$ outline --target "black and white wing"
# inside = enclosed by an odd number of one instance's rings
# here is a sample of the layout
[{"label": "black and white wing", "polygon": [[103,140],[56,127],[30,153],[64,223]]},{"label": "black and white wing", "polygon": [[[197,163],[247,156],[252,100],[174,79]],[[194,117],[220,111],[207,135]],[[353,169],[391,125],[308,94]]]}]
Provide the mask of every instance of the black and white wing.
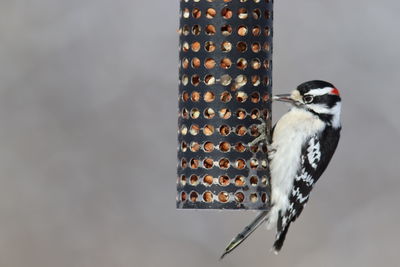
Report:
[{"label": "black and white wing", "polygon": [[282,248],[287,232],[291,222],[295,221],[302,211],[309,198],[310,193],[314,185],[325,170],[329,163],[337,146],[340,135],[340,129],[334,129],[328,126],[321,134],[315,135],[308,139],[305,143],[302,149],[301,160],[301,164],[294,181],[291,194],[289,200],[290,205],[288,209],[279,216],[277,230],[276,240],[274,244],[274,250],[277,252]]}]

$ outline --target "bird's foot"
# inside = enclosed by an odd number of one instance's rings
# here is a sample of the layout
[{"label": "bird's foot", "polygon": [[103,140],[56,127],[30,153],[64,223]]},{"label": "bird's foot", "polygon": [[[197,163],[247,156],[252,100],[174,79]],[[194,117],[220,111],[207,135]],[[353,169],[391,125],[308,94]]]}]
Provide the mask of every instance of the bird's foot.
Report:
[{"label": "bird's foot", "polygon": [[258,131],[260,134],[259,136],[249,143],[248,142],[248,147],[252,147],[256,145],[261,142],[265,142],[267,145],[267,146],[271,145],[269,143],[269,137],[270,131],[267,125],[266,121],[261,118],[260,117],[261,124],[258,124],[257,127]]}]

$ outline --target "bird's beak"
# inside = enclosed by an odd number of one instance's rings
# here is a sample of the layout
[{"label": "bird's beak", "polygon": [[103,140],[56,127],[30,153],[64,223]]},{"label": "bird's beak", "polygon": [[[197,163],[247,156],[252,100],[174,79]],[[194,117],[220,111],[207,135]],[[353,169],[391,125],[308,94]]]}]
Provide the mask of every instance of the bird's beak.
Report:
[{"label": "bird's beak", "polygon": [[282,94],[274,96],[273,96],[272,100],[275,101],[279,101],[288,103],[292,105],[300,108],[305,106],[301,100],[302,98],[300,93],[298,90],[294,90],[290,93],[292,94]]},{"label": "bird's beak", "polygon": [[275,101],[287,102],[293,104],[296,102],[295,100],[291,98],[291,94],[279,94],[281,95],[276,95],[271,98]]}]

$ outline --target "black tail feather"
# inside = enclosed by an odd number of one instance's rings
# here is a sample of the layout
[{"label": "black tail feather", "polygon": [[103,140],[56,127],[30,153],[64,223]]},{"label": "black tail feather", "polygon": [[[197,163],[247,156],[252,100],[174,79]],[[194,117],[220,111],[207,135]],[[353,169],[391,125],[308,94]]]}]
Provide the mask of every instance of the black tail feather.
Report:
[{"label": "black tail feather", "polygon": [[283,229],[278,229],[278,232],[276,236],[276,241],[274,242],[273,249],[276,254],[280,251],[283,246],[286,236],[287,233],[290,225],[290,221],[286,226],[283,227]]}]

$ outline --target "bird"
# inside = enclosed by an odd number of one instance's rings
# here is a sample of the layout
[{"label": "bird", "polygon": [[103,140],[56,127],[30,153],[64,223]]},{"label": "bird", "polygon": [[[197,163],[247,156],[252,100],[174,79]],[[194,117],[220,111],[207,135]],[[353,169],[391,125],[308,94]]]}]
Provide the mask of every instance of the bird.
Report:
[{"label": "bird", "polygon": [[[290,109],[276,123],[270,132],[265,131],[248,145],[250,146],[263,142],[267,144],[271,178],[270,183],[271,188],[270,209],[262,212],[232,240],[223,253],[221,259],[238,246],[261,225],[265,223],[268,229],[276,228],[275,241],[271,250],[277,255],[282,248],[290,225],[298,218],[309,199],[310,194],[315,184],[327,167],[337,147],[340,138],[341,126],[341,97],[338,89],[331,83],[320,80],[312,80],[301,84],[289,94],[274,95],[271,100],[289,103]],[[265,123],[261,128],[266,129]]]}]

